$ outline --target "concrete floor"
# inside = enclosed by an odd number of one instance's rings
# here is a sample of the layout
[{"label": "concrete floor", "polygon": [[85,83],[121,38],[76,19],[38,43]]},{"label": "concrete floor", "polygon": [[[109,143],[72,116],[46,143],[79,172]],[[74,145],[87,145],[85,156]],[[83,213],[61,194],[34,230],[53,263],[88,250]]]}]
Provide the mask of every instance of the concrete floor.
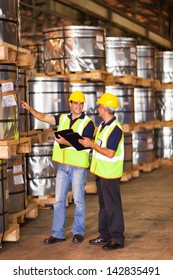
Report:
[{"label": "concrete floor", "polygon": [[97,224],[98,202],[96,194],[86,195],[86,208],[87,212],[86,219],[86,229],[84,242],[80,244],[76,244],[72,243],[71,227],[73,216],[74,205],[70,205],[67,209],[66,241],[62,243],[45,246],[42,241],[50,235],[53,209],[39,210],[39,216],[34,219],[28,219],[24,224],[20,226],[20,240],[16,242],[4,242],[3,246],[0,250],[0,259],[5,260],[94,260],[173,260],[173,171],[173,167],[161,167],[150,172],[141,172],[139,177],[133,179],[128,182],[121,183],[123,205],[125,222],[125,233],[126,239],[124,248],[113,252],[104,252],[101,247],[88,245],[88,242],[91,238],[95,238],[98,234],[97,229]]}]

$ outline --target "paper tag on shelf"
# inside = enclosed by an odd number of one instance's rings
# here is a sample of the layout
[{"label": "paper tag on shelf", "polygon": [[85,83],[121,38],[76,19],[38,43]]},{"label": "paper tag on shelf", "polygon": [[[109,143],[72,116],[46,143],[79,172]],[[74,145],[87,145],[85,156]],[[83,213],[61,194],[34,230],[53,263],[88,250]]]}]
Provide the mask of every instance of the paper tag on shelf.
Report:
[{"label": "paper tag on shelf", "polygon": [[12,82],[4,82],[6,83],[2,83],[1,86],[1,92],[6,92],[13,91],[14,90],[14,86]]},{"label": "paper tag on shelf", "polygon": [[16,101],[14,97],[14,95],[5,95],[7,96],[3,96],[2,101],[2,105],[3,107],[7,107],[16,106],[17,105]]}]

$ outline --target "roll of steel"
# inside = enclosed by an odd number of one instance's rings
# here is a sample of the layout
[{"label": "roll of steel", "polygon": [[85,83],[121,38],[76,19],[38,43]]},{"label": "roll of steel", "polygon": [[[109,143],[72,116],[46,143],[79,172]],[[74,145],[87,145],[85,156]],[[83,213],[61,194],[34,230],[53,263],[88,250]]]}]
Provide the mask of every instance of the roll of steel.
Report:
[{"label": "roll of steel", "polygon": [[172,83],[173,81],[173,51],[164,51],[162,52],[156,52],[155,59],[155,79],[160,80],[161,83]]},{"label": "roll of steel", "polygon": [[5,160],[0,160],[0,233],[2,233],[8,230],[8,225],[9,227],[8,220],[8,197],[7,180],[7,161]]},{"label": "roll of steel", "polygon": [[115,85],[111,86],[106,86],[105,88],[106,92],[108,92],[116,95],[118,99],[119,103],[119,105],[117,109],[115,114],[117,118],[121,124],[133,124],[134,122],[134,87],[132,86],[126,86]]},{"label": "roll of steel", "polygon": [[[11,92],[10,90],[9,92],[5,92],[0,94],[0,140],[11,139],[18,139],[19,135],[18,124],[19,119],[18,106],[18,101],[16,93],[16,91]],[[6,77],[10,77],[10,73],[8,71],[8,66],[7,68],[4,65],[3,69],[4,69],[0,74],[0,80],[2,76],[7,78],[4,80],[10,80]],[[5,71],[5,67],[7,70],[7,72]],[[1,69],[2,71],[2,66]]]},{"label": "roll of steel", "polygon": [[29,118],[28,111],[22,108],[20,101],[28,101],[28,92],[27,85],[28,73],[27,71],[23,69],[19,69],[18,72],[18,85],[17,92],[19,104],[19,131],[21,132],[25,132],[29,130]]},{"label": "roll of steel", "polygon": [[50,28],[43,31],[44,55],[44,62],[45,72],[57,72],[66,73],[84,70],[84,71],[99,70],[105,70],[105,29],[101,27],[87,26],[63,26],[65,27]]},{"label": "roll of steel", "polygon": [[133,163],[132,158],[133,154],[132,143],[132,133],[124,133],[124,172],[127,172],[133,170]]},{"label": "roll of steel", "polygon": [[166,90],[161,90],[157,91],[156,89],[155,94],[155,115],[157,120],[164,121],[172,121],[173,119],[173,89],[164,89]]},{"label": "roll of steel", "polygon": [[149,46],[137,45],[137,76],[141,77],[145,79],[154,79],[155,75],[155,71],[154,67],[155,67],[154,61],[155,55],[155,49],[153,46]]},{"label": "roll of steel", "polygon": [[173,128],[171,127],[163,127],[161,128],[155,128],[154,131],[155,143],[155,147],[156,157],[161,158],[172,158],[173,156]]},{"label": "roll of steel", "polygon": [[[33,107],[38,111],[49,114],[54,115],[58,113],[62,113],[69,112],[70,109],[68,100],[70,92],[69,89],[69,79],[64,77],[37,77],[33,78],[29,78],[28,81],[28,86],[29,104]],[[46,123],[39,121],[30,114],[30,129],[41,129],[48,128],[52,127],[52,126]]]},{"label": "roll of steel", "polygon": [[134,38],[122,37],[107,37],[106,40],[106,70],[111,73],[115,76],[136,75],[137,73],[137,64],[136,47],[137,43],[135,39]]},{"label": "roll of steel", "polygon": [[7,185],[9,194],[9,198],[8,211],[10,213],[20,212],[26,208],[26,199],[27,195],[25,181],[25,173],[24,158],[22,154],[18,154],[18,155],[7,160]]},{"label": "roll of steel", "polygon": [[70,83],[70,92],[77,91],[81,91],[84,93],[86,101],[84,104],[84,111],[96,124],[96,126],[98,126],[100,122],[100,118],[98,116],[97,104],[96,103],[99,96],[103,94],[105,90],[105,86],[104,82],[93,82],[87,83]]},{"label": "roll of steel", "polygon": [[133,164],[144,164],[153,162],[155,158],[154,145],[154,134],[153,130],[147,130],[143,129],[143,130],[137,132],[135,131],[132,132],[133,159]]},{"label": "roll of steel", "polygon": [[41,143],[39,144],[33,144],[31,153],[27,154],[26,157],[26,167],[27,181],[28,193],[31,195],[35,196],[50,195],[54,195],[55,193],[55,185],[57,168],[57,164],[53,162],[52,161],[52,152],[53,144],[51,143]]},{"label": "roll of steel", "polygon": [[13,82],[14,86],[18,85],[17,84],[17,69],[16,64],[0,64],[0,80],[9,80]]},{"label": "roll of steel", "polygon": [[25,48],[29,49],[35,58],[35,65],[34,69],[35,68],[37,73],[44,73],[44,50],[43,43],[41,42],[37,42],[39,43],[34,43],[22,46]]},{"label": "roll of steel", "polygon": [[0,12],[1,10],[0,17],[0,41],[2,41],[18,46],[19,44],[20,33],[19,30],[19,1],[17,0],[9,0],[3,1],[5,0],[0,0]]},{"label": "roll of steel", "polygon": [[[0,140],[9,139],[14,139],[18,138],[18,125],[19,117],[17,100],[17,96],[15,96],[15,101],[13,100],[16,104],[14,107],[14,105],[9,103],[9,107],[3,103],[5,98],[3,94],[1,92],[0,97]],[[0,80],[8,80],[12,81],[14,85],[14,89],[16,90],[17,80],[17,68],[15,64],[0,64]]]},{"label": "roll of steel", "polygon": [[153,88],[134,88],[134,105],[135,123],[151,121],[155,120],[154,119],[154,102],[155,102],[154,97],[154,95],[155,97]]}]

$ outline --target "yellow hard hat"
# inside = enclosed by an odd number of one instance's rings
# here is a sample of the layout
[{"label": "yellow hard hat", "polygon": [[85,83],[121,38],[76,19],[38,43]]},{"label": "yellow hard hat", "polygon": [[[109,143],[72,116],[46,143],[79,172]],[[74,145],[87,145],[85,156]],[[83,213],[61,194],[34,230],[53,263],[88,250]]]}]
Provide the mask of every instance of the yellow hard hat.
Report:
[{"label": "yellow hard hat", "polygon": [[104,93],[97,102],[97,104],[102,104],[100,105],[106,106],[112,108],[118,108],[118,99],[115,95],[108,93]]},{"label": "yellow hard hat", "polygon": [[86,101],[85,98],[84,94],[80,91],[75,91],[71,93],[69,98],[68,101],[81,102],[85,102]]}]

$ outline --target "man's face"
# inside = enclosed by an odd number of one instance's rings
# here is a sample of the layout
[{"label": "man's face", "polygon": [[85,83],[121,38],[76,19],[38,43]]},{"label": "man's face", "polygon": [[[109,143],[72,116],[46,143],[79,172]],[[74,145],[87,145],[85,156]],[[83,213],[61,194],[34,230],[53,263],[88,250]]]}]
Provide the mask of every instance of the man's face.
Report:
[{"label": "man's face", "polygon": [[104,106],[100,104],[98,104],[98,112],[100,117],[102,117],[103,113],[105,110]]},{"label": "man's face", "polygon": [[71,109],[72,113],[76,113],[74,114],[79,115],[82,113],[84,107],[84,103],[82,102],[76,102],[72,101],[70,104]]}]

